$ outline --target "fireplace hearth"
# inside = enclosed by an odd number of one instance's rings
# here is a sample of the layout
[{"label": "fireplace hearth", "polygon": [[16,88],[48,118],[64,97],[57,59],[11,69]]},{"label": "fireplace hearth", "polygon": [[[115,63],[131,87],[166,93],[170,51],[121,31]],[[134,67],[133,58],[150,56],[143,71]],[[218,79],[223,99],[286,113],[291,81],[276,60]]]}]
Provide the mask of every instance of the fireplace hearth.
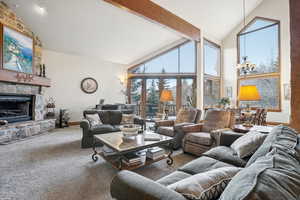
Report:
[{"label": "fireplace hearth", "polygon": [[0,120],[6,120],[10,123],[17,122],[28,121],[33,119],[33,105],[34,101],[33,100],[34,96],[32,95],[27,95],[7,94],[0,94]]}]

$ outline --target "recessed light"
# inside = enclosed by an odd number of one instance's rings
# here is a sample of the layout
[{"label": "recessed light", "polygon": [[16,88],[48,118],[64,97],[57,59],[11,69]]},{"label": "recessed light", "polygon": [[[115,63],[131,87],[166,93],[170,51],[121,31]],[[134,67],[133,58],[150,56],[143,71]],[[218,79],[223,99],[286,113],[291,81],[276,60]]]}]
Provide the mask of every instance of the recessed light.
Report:
[{"label": "recessed light", "polygon": [[47,14],[47,12],[46,8],[41,6],[37,4],[35,4],[34,7],[34,9],[38,14],[43,16]]}]

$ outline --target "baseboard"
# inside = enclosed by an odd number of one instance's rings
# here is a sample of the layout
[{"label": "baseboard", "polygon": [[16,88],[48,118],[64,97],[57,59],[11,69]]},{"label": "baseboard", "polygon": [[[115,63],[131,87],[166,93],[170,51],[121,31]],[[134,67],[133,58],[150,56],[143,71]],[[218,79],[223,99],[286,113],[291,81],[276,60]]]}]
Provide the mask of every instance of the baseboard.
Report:
[{"label": "baseboard", "polygon": [[70,127],[71,126],[75,126],[80,125],[80,122],[78,121],[73,121],[75,122],[70,122],[68,123]]}]

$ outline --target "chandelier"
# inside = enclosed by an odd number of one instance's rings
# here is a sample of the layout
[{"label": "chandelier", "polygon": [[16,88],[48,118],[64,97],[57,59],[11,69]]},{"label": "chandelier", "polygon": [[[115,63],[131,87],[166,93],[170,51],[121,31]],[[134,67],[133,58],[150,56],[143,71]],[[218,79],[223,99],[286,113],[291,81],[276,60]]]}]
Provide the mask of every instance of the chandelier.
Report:
[{"label": "chandelier", "polygon": [[[244,35],[244,56],[242,58],[243,62],[238,64],[237,67],[240,73],[245,75],[250,73],[254,71],[256,67],[256,65],[247,60],[248,56],[246,56],[246,35]],[[244,26],[243,30],[245,30],[246,26],[246,5],[245,0],[243,0],[243,8],[244,22]]]}]

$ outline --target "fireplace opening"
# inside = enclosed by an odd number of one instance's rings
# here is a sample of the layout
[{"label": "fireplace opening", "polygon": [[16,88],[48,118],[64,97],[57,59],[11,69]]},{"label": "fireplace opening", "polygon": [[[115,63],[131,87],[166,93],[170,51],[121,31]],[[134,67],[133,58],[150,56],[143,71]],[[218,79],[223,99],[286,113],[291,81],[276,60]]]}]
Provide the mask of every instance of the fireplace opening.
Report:
[{"label": "fireplace opening", "polygon": [[4,94],[0,94],[0,120],[6,120],[10,123],[17,122],[33,120],[33,96],[31,95],[16,95]]}]

